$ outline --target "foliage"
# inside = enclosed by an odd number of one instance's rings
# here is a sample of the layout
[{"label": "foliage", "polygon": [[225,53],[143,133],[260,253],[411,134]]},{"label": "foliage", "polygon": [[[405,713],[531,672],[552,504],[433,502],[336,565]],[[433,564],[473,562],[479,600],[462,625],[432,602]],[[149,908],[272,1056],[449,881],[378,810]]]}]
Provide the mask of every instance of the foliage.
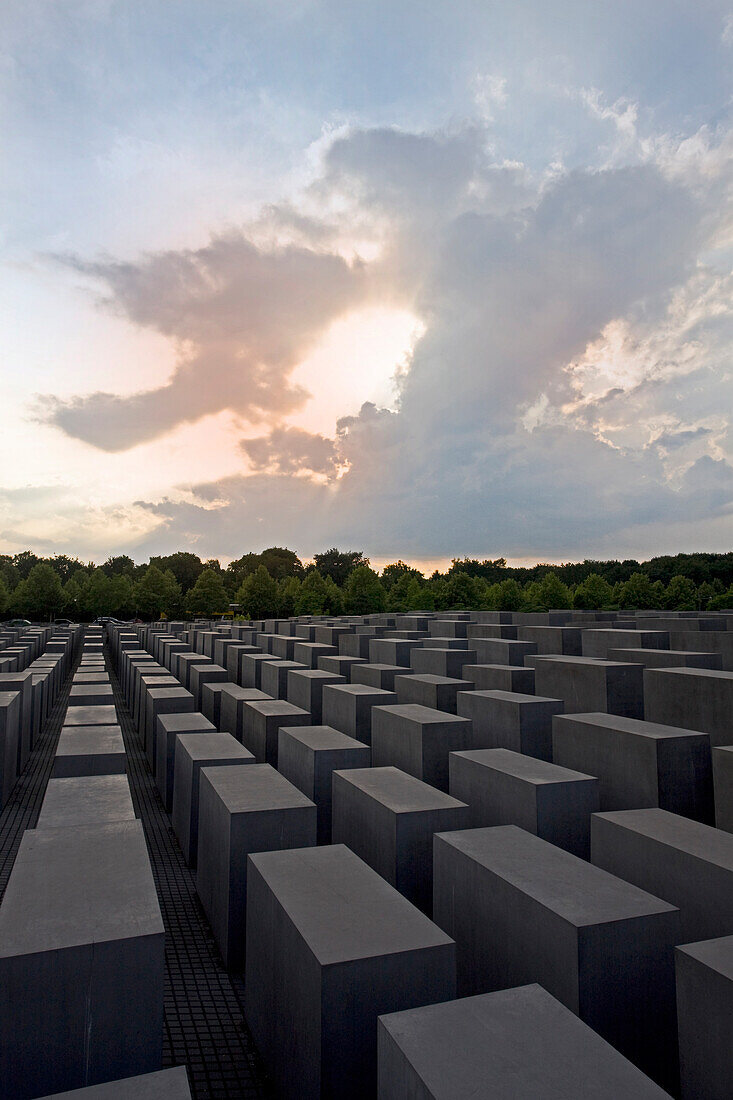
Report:
[{"label": "foliage", "polygon": [[228,609],[229,597],[220,574],[215,569],[206,567],[199,575],[194,586],[190,589],[185,598],[185,606],[188,613],[194,616],[210,617],[216,614],[224,614]]},{"label": "foliage", "polygon": [[318,571],[323,578],[330,578],[338,587],[343,587],[352,571],[358,566],[364,565],[369,567],[369,559],[364,557],[362,551],[349,551],[343,552],[334,547],[322,553],[314,555],[313,568]]},{"label": "foliage", "polygon": [[7,586],[1,575],[0,578],[0,615],[4,615],[10,604],[10,594]]},{"label": "foliage", "polygon": [[401,560],[396,561],[398,562],[387,565],[383,570],[381,576],[382,583],[387,592],[390,593],[393,587],[401,582],[405,582],[404,589],[405,593],[410,581],[415,578],[420,581],[424,580],[423,574],[415,568],[408,565]]},{"label": "foliage", "polygon": [[585,609],[599,610],[610,609],[613,599],[613,590],[610,584],[597,573],[591,573],[575,590],[573,598],[573,605],[576,609],[587,610]]},{"label": "foliage", "polygon": [[240,613],[250,619],[262,619],[277,616],[279,605],[279,595],[278,586],[264,565],[259,565],[255,572],[249,574],[241,584],[236,594],[236,601],[240,606]]},{"label": "foliage", "polygon": [[665,593],[664,606],[671,610],[695,610],[697,606],[697,591],[694,583],[690,578],[677,575],[671,579]]},{"label": "foliage", "polygon": [[150,617],[159,617],[165,613],[170,617],[175,614],[180,606],[181,594],[181,587],[171,569],[162,570],[157,565],[151,564],[147,568],[140,579],[134,586],[134,597],[137,609],[143,614]]},{"label": "foliage", "polygon": [[344,587],[344,608],[348,614],[364,615],[386,611],[387,602],[385,588],[377,575],[369,566],[361,565],[355,568],[349,576]]},{"label": "foliage", "polygon": [[194,586],[204,566],[200,558],[192,552],[180,551],[170,555],[151,557],[149,564],[158,568],[161,572],[170,571],[184,595]]},{"label": "foliage", "polygon": [[35,619],[44,620],[52,619],[63,605],[63,594],[62,585],[58,575],[48,562],[39,562],[32,566],[24,582],[24,588],[22,594],[22,612]]}]

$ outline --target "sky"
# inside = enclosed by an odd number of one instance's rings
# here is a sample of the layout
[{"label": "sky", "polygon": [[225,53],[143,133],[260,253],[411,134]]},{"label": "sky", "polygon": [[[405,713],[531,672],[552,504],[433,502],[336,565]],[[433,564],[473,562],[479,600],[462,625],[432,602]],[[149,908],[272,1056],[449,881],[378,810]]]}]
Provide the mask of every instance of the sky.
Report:
[{"label": "sky", "polygon": [[730,550],[733,542],[732,163],[733,7],[715,0],[510,0],[6,0],[0,8],[0,394],[0,552],[64,553],[95,561],[123,552],[139,560],[181,548],[224,561],[272,545],[289,546],[305,559],[332,545],[361,549],[377,566],[401,558],[429,569],[461,556],[533,562]]}]

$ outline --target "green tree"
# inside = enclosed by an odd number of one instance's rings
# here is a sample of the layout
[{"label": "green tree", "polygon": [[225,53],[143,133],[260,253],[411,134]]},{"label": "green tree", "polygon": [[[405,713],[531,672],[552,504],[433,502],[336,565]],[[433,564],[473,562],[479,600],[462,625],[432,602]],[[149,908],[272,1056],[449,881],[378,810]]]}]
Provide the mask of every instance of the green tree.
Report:
[{"label": "green tree", "polygon": [[119,555],[109,557],[100,568],[111,578],[116,576],[123,575],[132,578],[135,572],[135,564],[132,558],[127,555]]},{"label": "green tree", "polygon": [[517,581],[511,578],[507,578],[498,584],[498,606],[497,610],[508,611],[517,611],[521,609],[523,601],[523,596],[522,591]]},{"label": "green tree", "polygon": [[80,617],[81,607],[81,587],[76,580],[72,577],[63,587],[62,611],[66,616],[75,620]]},{"label": "green tree", "polygon": [[301,582],[299,578],[295,576],[289,577],[282,577],[278,583],[279,601],[279,609],[278,614],[284,617],[289,617],[295,615],[295,607],[301,588]]},{"label": "green tree", "polygon": [[164,556],[151,557],[149,565],[157,567],[162,573],[169,569],[180,588],[182,593],[186,593],[195,583],[204,567],[203,563],[197,555],[191,552],[179,551],[170,555]]},{"label": "green tree", "polygon": [[131,616],[135,607],[133,582],[129,576],[124,574],[116,574],[110,578],[109,600],[112,614],[118,617],[127,618]]},{"label": "green tree", "polygon": [[329,577],[338,587],[343,587],[350,574],[357,566],[364,565],[369,566],[369,559],[364,557],[362,551],[349,551],[343,552],[334,547],[322,553],[314,555],[313,563],[314,567],[324,579]]},{"label": "green tree", "polygon": [[539,610],[544,611],[566,609],[572,607],[572,594],[567,585],[563,583],[554,571],[548,571],[538,583]]},{"label": "green tree", "polygon": [[10,594],[3,578],[0,575],[0,615],[4,615],[10,604]]},{"label": "green tree", "polygon": [[241,611],[248,619],[262,619],[275,616],[278,612],[279,594],[277,583],[270,575],[264,565],[260,565],[255,572],[248,575],[241,584],[236,595],[236,601],[240,606]]},{"label": "green tree", "polygon": [[697,606],[697,592],[694,582],[688,577],[677,575],[670,580],[665,593],[664,607],[671,610],[695,610]]},{"label": "green tree", "polygon": [[405,611],[427,611],[434,610],[434,598],[429,586],[422,583],[419,578],[414,576],[409,579],[406,593],[405,606]]},{"label": "green tree", "polygon": [[623,609],[639,609],[643,610],[661,607],[664,596],[664,590],[660,581],[652,583],[646,574],[639,572],[634,572],[622,585],[619,597],[619,607]]},{"label": "green tree", "polygon": [[369,566],[361,565],[355,568],[349,576],[344,588],[343,601],[346,612],[350,614],[363,615],[382,612],[386,610],[387,603],[385,589],[378,576]]},{"label": "green tree", "polygon": [[726,591],[716,595],[711,598],[704,608],[704,610],[716,611],[717,610],[733,610],[733,585]]},{"label": "green tree", "polygon": [[186,608],[191,615],[198,616],[210,617],[217,613],[222,614],[228,610],[229,598],[220,573],[211,568],[205,568],[199,575],[198,579],[187,595],[185,601]]},{"label": "green tree", "polygon": [[573,605],[576,609],[589,610],[602,610],[610,608],[614,600],[614,592],[610,584],[597,573],[591,573],[582,583],[577,586],[573,596]]},{"label": "green tree", "polygon": [[31,568],[25,581],[24,601],[27,612],[31,617],[45,620],[52,619],[63,604],[63,595],[61,582],[58,575],[52,567],[46,562],[40,562]]},{"label": "green tree", "polygon": [[326,581],[318,570],[313,569],[306,573],[297,598],[295,602],[295,615],[321,615],[327,613],[329,602],[329,590]]},{"label": "green tree", "polygon": [[111,580],[100,567],[87,576],[85,581],[81,588],[81,610],[88,616],[92,618],[111,615],[113,609]]},{"label": "green tree", "polygon": [[421,582],[424,580],[423,574],[415,568],[408,565],[400,559],[396,563],[392,563],[384,567],[381,576],[381,581],[387,592],[390,592],[395,585],[403,581],[405,582],[404,587],[405,593],[411,579],[416,578]]},{"label": "green tree", "polygon": [[477,606],[479,586],[477,586],[473,577],[461,570],[450,571],[445,581],[443,599],[444,608],[455,610],[469,610]]},{"label": "green tree", "polygon": [[164,613],[175,614],[176,609],[180,606],[181,588],[171,570],[162,570],[155,565],[151,564],[145,570],[141,577],[134,586],[134,599],[138,610],[144,615],[150,618],[159,617]]}]

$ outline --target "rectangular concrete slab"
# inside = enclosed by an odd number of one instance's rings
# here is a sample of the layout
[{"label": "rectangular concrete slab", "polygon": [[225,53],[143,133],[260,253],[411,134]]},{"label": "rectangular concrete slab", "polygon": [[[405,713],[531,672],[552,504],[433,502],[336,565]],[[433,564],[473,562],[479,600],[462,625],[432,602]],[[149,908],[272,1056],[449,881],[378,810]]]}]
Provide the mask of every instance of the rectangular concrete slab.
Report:
[{"label": "rectangular concrete slab", "polygon": [[259,763],[267,763],[277,768],[278,738],[279,729],[283,726],[304,726],[312,724],[312,717],[308,712],[286,701],[264,699],[244,703],[242,744],[252,752]]},{"label": "rectangular concrete slab", "polygon": [[564,711],[561,699],[501,691],[471,691],[459,693],[457,699],[457,714],[471,720],[473,729],[473,748],[504,748],[548,761],[552,761],[552,717]]},{"label": "rectangular concrete slab", "polygon": [[64,721],[64,727],[79,726],[107,726],[117,724],[117,713],[114,705],[104,705],[100,706],[79,706],[68,709]]},{"label": "rectangular concrete slab", "polygon": [[733,835],[662,809],[643,809],[594,814],[591,821],[591,857],[594,863],[677,906],[680,910],[682,934],[681,942],[705,939],[733,934]]},{"label": "rectangular concrete slab", "polygon": [[52,778],[62,778],[83,776],[125,774],[126,768],[126,754],[120,726],[64,727],[61,731],[51,771]]},{"label": "rectangular concrete slab", "polygon": [[245,1015],[256,1044],[280,1094],[313,1100],[325,1096],[341,1096],[361,1100],[375,1096],[377,1016],[455,997],[455,948],[451,939],[344,845],[255,854],[249,857]]},{"label": "rectangular concrete slab", "polygon": [[468,719],[414,704],[374,707],[372,718],[372,764],[376,767],[393,766],[444,791],[448,790],[448,758],[451,751],[462,751],[473,747],[472,723]]},{"label": "rectangular concrete slab", "polygon": [[594,777],[503,748],[451,753],[449,759],[449,793],[469,805],[469,826],[475,828],[513,824],[584,859],[590,857],[590,815],[599,809],[598,780]]},{"label": "rectangular concrete slab", "polygon": [[707,733],[713,746],[733,744],[733,729],[731,725],[731,715],[733,711],[733,672],[710,669],[682,668],[647,669],[644,673],[645,718],[649,721],[701,731]]},{"label": "rectangular concrete slab", "polygon": [[434,833],[469,827],[469,812],[466,804],[394,767],[368,767],[333,773],[333,843],[346,845],[414,904],[429,915],[432,910],[432,858]]},{"label": "rectangular concrete slab", "polygon": [[369,747],[328,726],[306,726],[280,728],[278,734],[278,771],[316,804],[318,813],[318,844],[331,843],[332,819],[332,775],[335,770],[370,767],[371,751]]},{"label": "rectangular concrete slab", "polygon": [[677,947],[675,954],[681,1094],[683,1100],[722,1100],[730,1094],[733,1077],[733,935]]},{"label": "rectangular concrete slab", "polygon": [[111,822],[136,819],[127,775],[116,774],[50,779],[46,791],[37,823],[36,828],[56,828],[82,825],[105,824]]},{"label": "rectangular concrete slab", "polygon": [[713,820],[713,794],[710,746],[707,734],[615,715],[598,713],[590,714],[558,715],[553,720],[553,758],[557,764],[599,777],[600,810],[636,809],[655,806],[711,824]]},{"label": "rectangular concrete slab", "polygon": [[331,726],[365,744],[371,744],[372,724],[372,711],[374,707],[394,704],[398,703],[397,694],[357,683],[324,686],[322,701],[323,723]]},{"label": "rectangular concrete slab", "polygon": [[674,1013],[673,948],[680,938],[680,914],[675,907],[523,830],[511,825],[435,835],[434,847],[434,920],[457,941],[459,994],[471,995],[536,981],[664,1087],[674,1086],[677,1076]]},{"label": "rectangular concrete slab", "polygon": [[175,774],[175,750],[177,737],[181,734],[200,734],[216,732],[216,728],[201,712],[184,712],[161,714],[157,720],[155,743],[155,779],[167,813],[172,811]]},{"label": "rectangular concrete slab", "polygon": [[570,1100],[661,1100],[668,1095],[544,989],[534,984],[381,1016],[378,1023],[379,1100],[480,1100]]},{"label": "rectangular concrete slab", "polygon": [[268,764],[252,764],[246,767],[219,766],[202,768],[200,775],[197,890],[225,965],[231,969],[241,969],[245,956],[245,917],[247,901],[247,854],[258,852],[297,848],[316,844],[317,825],[315,805]]},{"label": "rectangular concrete slab", "polygon": [[55,1094],[42,1100],[192,1100],[185,1065],[169,1069],[161,1070],[155,1072]]},{"label": "rectangular concrete slab", "polygon": [[24,834],[0,909],[0,1080],[5,1096],[20,1100],[159,1069],[162,1046],[164,979],[164,931],[141,822],[125,821],[106,825],[30,830]]}]

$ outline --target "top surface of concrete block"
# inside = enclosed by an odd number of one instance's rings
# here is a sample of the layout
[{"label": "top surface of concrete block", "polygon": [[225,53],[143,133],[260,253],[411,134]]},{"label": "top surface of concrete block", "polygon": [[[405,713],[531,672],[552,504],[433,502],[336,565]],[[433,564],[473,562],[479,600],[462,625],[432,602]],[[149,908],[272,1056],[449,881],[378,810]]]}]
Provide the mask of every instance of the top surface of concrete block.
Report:
[{"label": "top surface of concrete block", "polygon": [[183,1065],[174,1068],[166,1069],[91,1086],[48,1096],[41,1100],[192,1100],[186,1070]]},{"label": "top surface of concrete block", "polygon": [[147,935],[163,935],[164,930],[141,822],[125,821],[106,825],[28,830],[24,834],[0,909],[0,957],[9,957]]},{"label": "top surface of concrete block", "polygon": [[468,719],[418,704],[395,704],[378,708],[402,720],[424,725],[431,724],[460,723],[466,724]]},{"label": "top surface of concrete block", "polygon": [[82,705],[69,708],[64,719],[64,726],[116,725],[117,721],[117,713],[114,705],[87,706]]},{"label": "top surface of concrete block", "polygon": [[253,761],[255,756],[227,732],[214,732],[200,732],[192,734],[182,733],[178,739],[178,743],[193,761],[239,758]]},{"label": "top surface of concrete block", "polygon": [[206,731],[217,732],[215,725],[199,712],[184,712],[159,715],[157,719],[159,727],[171,733],[185,733]]},{"label": "top surface of concrete block", "polygon": [[36,828],[56,828],[124,820],[135,820],[135,815],[127,775],[91,775],[91,776],[50,779],[48,784]]},{"label": "top surface of concrete block", "polygon": [[594,816],[608,821],[646,837],[656,843],[673,848],[729,871],[733,871],[733,834],[665,810],[653,807],[644,809],[605,812]]},{"label": "top surface of concrete block", "polygon": [[294,739],[313,750],[336,750],[360,748],[368,748],[363,743],[327,725],[315,725],[311,726],[280,727],[280,732]]},{"label": "top surface of concrete block", "polygon": [[322,966],[452,944],[452,940],[365,863],[343,844],[254,854],[248,857],[293,921],[318,962]]},{"label": "top surface of concrete block", "polygon": [[231,814],[253,813],[288,808],[309,807],[315,805],[293,785],[268,764],[252,764],[247,767],[233,766],[220,766],[204,769],[208,781]]},{"label": "top surface of concrete block", "polygon": [[733,981],[733,935],[730,935],[679,946],[677,950],[685,953],[721,975],[729,981]]},{"label": "top surface of concrete block", "polygon": [[594,779],[595,777],[517,752],[503,748],[491,748],[489,749],[470,750],[451,753],[451,757],[456,756],[505,773],[535,785],[566,783],[572,781]]},{"label": "top surface of concrete block", "polygon": [[350,769],[336,772],[339,776],[394,813],[414,813],[424,811],[430,812],[439,809],[461,809],[465,804],[395,767],[388,766]]},{"label": "top surface of concrete block", "polygon": [[436,1100],[572,1100],[661,1100],[668,1095],[541,986],[535,984],[449,1001],[380,1017],[380,1050],[386,1059],[380,1079],[389,1100],[400,1096],[399,1085],[404,1078],[391,1077],[395,1068],[393,1051],[381,1044],[387,1034],[410,1065],[409,1080],[420,1083],[420,1092],[409,1094]]},{"label": "top surface of concrete block", "polygon": [[567,921],[571,926],[581,927],[672,911],[675,907],[542,839],[513,825],[508,825],[436,834],[440,839]]},{"label": "top surface of concrete block", "polygon": [[698,738],[707,736],[704,732],[650,722],[603,712],[590,712],[555,716],[554,721],[561,725],[569,724],[595,726],[617,732],[639,737],[646,737],[654,740],[677,739],[690,736]]}]

